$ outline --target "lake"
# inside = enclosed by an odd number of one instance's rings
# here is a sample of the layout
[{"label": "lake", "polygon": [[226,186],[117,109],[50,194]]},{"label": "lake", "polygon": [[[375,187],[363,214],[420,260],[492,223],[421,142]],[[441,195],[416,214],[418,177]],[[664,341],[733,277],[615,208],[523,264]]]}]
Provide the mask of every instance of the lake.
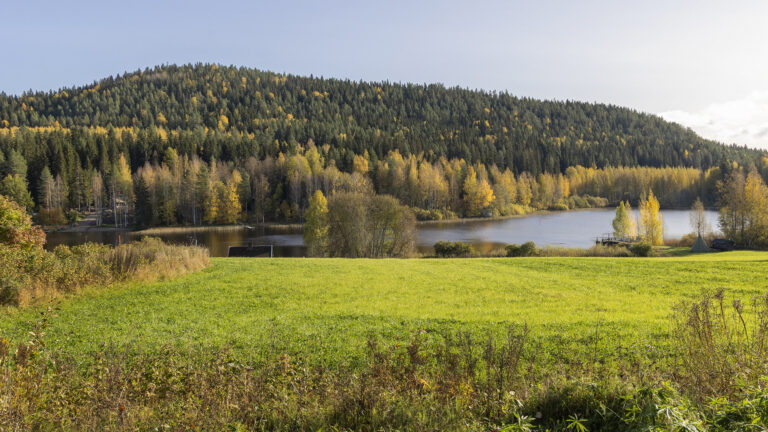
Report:
[{"label": "lake", "polygon": [[[540,246],[589,247],[593,245],[595,237],[608,235],[612,232],[611,222],[615,215],[615,209],[593,209],[532,215],[498,220],[451,221],[417,225],[417,247],[421,252],[431,253],[433,244],[441,240],[471,243],[480,252],[511,243],[533,241]],[[201,231],[154,235],[168,242],[182,244],[197,244],[207,247],[213,256],[226,256],[228,247],[252,242],[259,245],[274,245],[274,256],[299,257],[305,254],[301,232],[297,230],[288,230],[265,227],[252,230],[244,229],[225,231],[214,229]],[[74,245],[90,241],[108,244],[129,241],[142,237],[129,232],[95,232],[77,233],[56,232],[48,234],[47,249],[61,244]],[[665,238],[678,238],[692,231],[690,226],[688,210],[661,210]],[[706,216],[711,226],[717,228],[717,211],[707,211]]]}]

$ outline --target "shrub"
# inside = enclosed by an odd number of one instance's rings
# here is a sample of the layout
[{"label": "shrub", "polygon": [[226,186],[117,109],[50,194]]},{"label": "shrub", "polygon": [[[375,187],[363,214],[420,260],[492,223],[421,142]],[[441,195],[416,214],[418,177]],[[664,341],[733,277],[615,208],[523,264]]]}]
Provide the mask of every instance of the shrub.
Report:
[{"label": "shrub", "polygon": [[609,203],[607,199],[602,197],[594,197],[589,195],[585,195],[584,198],[587,201],[588,207],[593,208],[599,208],[606,207],[610,204]]},{"label": "shrub", "polygon": [[580,196],[576,195],[577,196],[572,196],[568,198],[569,207],[572,208],[585,208],[589,207],[589,202],[588,204],[587,200]]},{"label": "shrub", "polygon": [[535,242],[527,242],[520,245],[511,244],[506,247],[507,257],[526,257],[537,256],[538,254],[537,248]]},{"label": "shrub", "polygon": [[634,256],[641,257],[649,257],[653,255],[653,246],[648,243],[643,242],[639,243],[636,243],[630,246],[629,250]]},{"label": "shrub", "polygon": [[470,245],[460,242],[455,242],[442,241],[435,243],[434,248],[435,252],[438,257],[463,257],[471,255],[473,251]]},{"label": "shrub", "polygon": [[32,224],[31,218],[24,208],[4,196],[0,195],[0,242],[11,246],[34,247],[42,247],[45,242],[45,234],[40,228]]},{"label": "shrub", "polygon": [[70,209],[70,210],[66,212],[65,217],[67,223],[72,224],[79,222],[82,218],[80,212],[74,209]]},{"label": "shrub", "polygon": [[55,208],[51,209],[45,208],[41,208],[37,216],[37,221],[42,225],[50,226],[55,225],[63,225],[67,223],[67,218],[64,212],[61,208]]},{"label": "shrub", "polygon": [[417,208],[412,209],[417,220],[422,221],[435,221],[455,219],[458,217],[453,211],[442,209],[431,209],[429,210]]},{"label": "shrub", "polygon": [[549,208],[549,210],[558,211],[565,211],[569,210],[569,207],[567,203],[561,199],[556,203],[552,204]]}]

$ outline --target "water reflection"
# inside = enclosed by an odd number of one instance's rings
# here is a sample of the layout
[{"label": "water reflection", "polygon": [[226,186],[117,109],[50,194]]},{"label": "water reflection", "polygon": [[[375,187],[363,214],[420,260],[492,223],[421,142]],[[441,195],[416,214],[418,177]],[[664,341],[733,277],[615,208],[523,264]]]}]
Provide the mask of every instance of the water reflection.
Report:
[{"label": "water reflection", "polygon": [[[439,223],[418,226],[417,248],[424,253],[431,253],[433,244],[440,240],[468,242],[480,252],[486,252],[510,243],[533,241],[540,245],[550,245],[570,247],[588,247],[592,245],[595,237],[610,233],[614,209],[600,209],[536,215],[502,220],[486,220]],[[153,235],[174,244],[195,244],[207,247],[213,256],[226,256],[228,247],[246,244],[251,241],[254,245],[274,245],[274,255],[281,257],[300,257],[306,254],[301,232],[297,229],[280,229],[263,227],[255,229],[220,230],[216,228],[157,235]],[[59,244],[74,245],[86,242],[95,242],[115,245],[121,242],[131,241],[142,236],[123,231],[124,232],[49,233],[46,248],[52,248]],[[666,238],[677,238],[690,232],[689,210],[663,210],[662,214]],[[706,214],[710,225],[716,227],[717,213],[709,210]]]}]

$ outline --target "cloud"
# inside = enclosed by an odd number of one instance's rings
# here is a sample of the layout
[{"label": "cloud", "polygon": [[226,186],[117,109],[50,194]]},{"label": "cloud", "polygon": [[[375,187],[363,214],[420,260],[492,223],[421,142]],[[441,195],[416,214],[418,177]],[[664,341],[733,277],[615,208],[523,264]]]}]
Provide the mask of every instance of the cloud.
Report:
[{"label": "cloud", "polygon": [[693,112],[677,110],[658,113],[662,118],[689,127],[703,137],[729,144],[733,143],[763,149],[768,149],[768,91],[754,92],[745,98],[719,103],[713,103],[701,110]]}]

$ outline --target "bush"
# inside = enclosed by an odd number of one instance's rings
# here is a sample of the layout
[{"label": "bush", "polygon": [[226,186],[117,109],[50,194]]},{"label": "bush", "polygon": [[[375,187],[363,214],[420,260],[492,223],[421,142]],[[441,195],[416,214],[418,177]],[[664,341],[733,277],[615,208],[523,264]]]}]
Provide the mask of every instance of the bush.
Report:
[{"label": "bush", "polygon": [[67,218],[64,212],[61,208],[57,208],[51,209],[43,208],[38,212],[37,219],[38,223],[42,225],[50,226],[57,225],[63,225],[67,223]]},{"label": "bush", "polygon": [[529,257],[538,255],[538,251],[535,242],[527,242],[520,245],[512,244],[506,246],[507,257]]},{"label": "bush", "polygon": [[653,255],[653,247],[651,244],[642,242],[644,243],[636,243],[632,245],[629,249],[631,253],[635,256],[640,257],[649,257]]},{"label": "bush", "polygon": [[412,209],[417,220],[422,221],[435,221],[455,219],[457,218],[457,214],[449,210],[441,209],[434,209],[428,210],[417,208]]},{"label": "bush", "polygon": [[587,201],[588,207],[593,208],[601,208],[606,207],[610,204],[609,203],[607,199],[602,197],[594,197],[589,195],[585,195],[584,198]]},{"label": "bush", "polygon": [[4,196],[0,195],[0,242],[11,246],[32,247],[42,247],[45,242],[45,234],[40,228],[32,224],[31,218],[24,208]]},{"label": "bush", "polygon": [[577,196],[572,196],[568,198],[568,203],[570,208],[586,208],[590,205],[589,204],[583,197],[576,195]]},{"label": "bush", "polygon": [[435,252],[438,257],[465,257],[471,255],[473,251],[470,245],[460,242],[456,242],[440,241],[435,244],[434,247]]},{"label": "bush", "polygon": [[66,212],[66,219],[67,223],[72,224],[79,222],[82,218],[80,212],[74,209],[70,209],[70,210]]},{"label": "bush", "polygon": [[569,206],[568,205],[565,201],[561,200],[556,203],[552,204],[549,208],[549,210],[558,211],[565,211],[569,210]]}]

